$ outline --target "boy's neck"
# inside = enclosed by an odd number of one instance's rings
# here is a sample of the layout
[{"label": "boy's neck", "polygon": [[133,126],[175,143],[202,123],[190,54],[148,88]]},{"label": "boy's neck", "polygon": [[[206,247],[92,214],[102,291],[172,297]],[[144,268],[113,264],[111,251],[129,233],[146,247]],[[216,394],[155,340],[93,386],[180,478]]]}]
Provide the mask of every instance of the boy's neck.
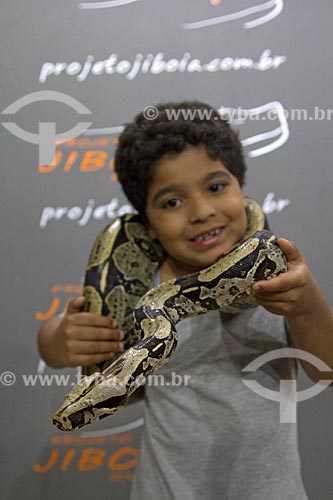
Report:
[{"label": "boy's neck", "polygon": [[170,280],[196,272],[199,269],[195,269],[187,268],[182,266],[178,266],[177,263],[168,257],[167,257],[162,264],[161,268],[160,279],[160,283]]},{"label": "boy's neck", "polygon": [[169,259],[166,259],[162,264],[161,268],[160,279],[160,283],[164,283],[166,281],[174,279],[176,276],[170,265]]}]

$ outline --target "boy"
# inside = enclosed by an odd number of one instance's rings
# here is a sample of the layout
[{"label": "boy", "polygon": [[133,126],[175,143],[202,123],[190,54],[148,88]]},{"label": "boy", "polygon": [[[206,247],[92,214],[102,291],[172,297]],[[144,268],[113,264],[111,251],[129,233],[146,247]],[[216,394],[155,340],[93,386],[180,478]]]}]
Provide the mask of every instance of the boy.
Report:
[{"label": "boy", "polygon": [[[254,290],[259,307],[231,316],[223,316],[217,311],[183,321],[177,327],[179,334],[178,347],[169,362],[158,371],[165,383],[146,386],[145,403],[145,426],[142,438],[140,458],[132,488],[131,500],[156,498],[181,500],[210,499],[243,500],[280,499],[307,500],[301,479],[296,440],[296,424],[279,422],[279,405],[252,392],[242,383],[244,366],[262,354],[290,345],[314,354],[333,367],[333,318],[331,309],[296,246],[287,240],[280,238],[279,243],[288,260],[288,272],[270,281],[256,283]],[[210,106],[197,102],[159,104],[157,118],[151,119],[141,112],[121,135],[116,155],[116,170],[125,194],[146,223],[151,238],[159,240],[166,252],[166,257],[153,284],[208,267],[242,238],[246,228],[246,201],[243,190],[246,169],[238,137]],[[53,318],[43,325],[39,334],[40,354],[48,364],[55,367],[93,364],[111,358],[114,352],[121,351],[123,334],[110,318],[102,318],[80,311],[84,301],[83,297],[70,301],[65,318]],[[295,367],[290,358],[283,358],[270,365],[263,366],[255,372],[258,383],[278,392],[280,380],[295,378]],[[319,380],[320,376],[312,366],[303,365],[312,380]],[[177,120],[168,120],[170,109],[180,112]],[[189,384],[172,384],[176,374]],[[185,117],[190,110],[191,120]]]}]

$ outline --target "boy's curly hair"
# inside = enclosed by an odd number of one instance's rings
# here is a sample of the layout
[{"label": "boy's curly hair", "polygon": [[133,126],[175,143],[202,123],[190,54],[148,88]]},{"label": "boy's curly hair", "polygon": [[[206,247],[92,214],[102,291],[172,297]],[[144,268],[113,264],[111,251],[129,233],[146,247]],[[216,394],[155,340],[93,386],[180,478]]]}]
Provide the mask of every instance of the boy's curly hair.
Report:
[{"label": "boy's curly hair", "polygon": [[246,166],[244,160],[242,148],[237,133],[232,130],[228,122],[220,117],[219,113],[209,105],[198,101],[183,101],[155,105],[156,118],[150,119],[145,114],[145,110],[137,115],[132,123],[127,124],[119,138],[119,142],[115,157],[115,170],[124,192],[136,210],[144,217],[145,213],[148,189],[153,175],[154,169],[163,158],[177,156],[187,148],[204,146],[208,157],[214,160],[220,160],[224,165],[238,180],[240,185],[244,186]]}]

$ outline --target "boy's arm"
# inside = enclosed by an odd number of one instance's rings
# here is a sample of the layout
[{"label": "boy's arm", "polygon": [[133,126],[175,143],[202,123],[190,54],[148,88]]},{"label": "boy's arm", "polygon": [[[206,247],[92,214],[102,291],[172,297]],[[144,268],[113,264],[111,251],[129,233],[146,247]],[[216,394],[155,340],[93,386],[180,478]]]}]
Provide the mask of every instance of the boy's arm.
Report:
[{"label": "boy's arm", "polygon": [[43,323],[38,333],[38,347],[41,358],[51,367],[56,368],[82,366],[94,364],[111,359],[116,352],[120,352],[124,350],[122,342],[124,335],[117,327],[114,321],[109,317],[99,316],[89,313],[81,312],[84,301],[84,297],[79,297],[69,301],[64,317],[53,317]]},{"label": "boy's arm", "polygon": [[[278,242],[281,249],[285,254],[288,262],[288,271],[272,280],[258,282],[253,287],[258,303],[272,313],[285,316],[289,326],[291,342],[294,347],[309,352],[320,359],[333,369],[333,313],[329,304],[318,284],[312,275],[304,259],[295,244],[285,239],[279,239]],[[311,379],[317,382],[325,377],[312,365],[306,362],[302,362],[305,371]],[[328,378],[333,379],[333,375],[331,372]]]}]

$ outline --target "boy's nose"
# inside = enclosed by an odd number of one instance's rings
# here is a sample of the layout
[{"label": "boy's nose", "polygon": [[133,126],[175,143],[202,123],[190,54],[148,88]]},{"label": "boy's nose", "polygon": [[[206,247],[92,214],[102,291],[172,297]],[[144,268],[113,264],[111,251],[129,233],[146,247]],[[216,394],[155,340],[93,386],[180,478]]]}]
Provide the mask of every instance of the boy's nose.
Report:
[{"label": "boy's nose", "polygon": [[204,198],[193,200],[189,208],[190,218],[190,222],[201,222],[205,221],[216,213],[215,206],[211,202],[211,201]]}]

